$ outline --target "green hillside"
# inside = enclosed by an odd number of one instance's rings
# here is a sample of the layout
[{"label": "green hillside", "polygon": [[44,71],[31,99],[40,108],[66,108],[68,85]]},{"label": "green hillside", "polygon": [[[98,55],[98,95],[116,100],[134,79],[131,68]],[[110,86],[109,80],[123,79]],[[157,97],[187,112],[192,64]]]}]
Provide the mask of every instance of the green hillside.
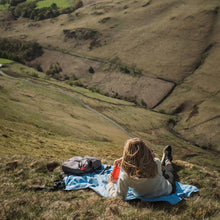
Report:
[{"label": "green hillside", "polygon": [[[219,152],[220,141],[219,126],[219,67],[218,63],[219,57],[219,0],[205,1],[201,0],[191,1],[168,0],[150,1],[143,0],[139,1],[126,0],[114,1],[109,0],[105,1],[84,0],[82,5],[75,11],[62,11],[62,15],[54,17],[40,21],[14,17],[10,12],[5,11],[0,14],[1,30],[1,37],[21,39],[27,41],[37,41],[43,48],[44,54],[32,62],[37,62],[45,72],[57,62],[62,68],[61,75],[67,77],[73,76],[80,80],[79,84],[88,87],[105,94],[141,104],[149,109],[153,109],[157,111],[175,115],[181,118],[175,128],[184,138],[201,147]],[[15,7],[25,8],[20,3]],[[92,66],[94,73],[88,72]],[[39,1],[38,4],[44,3],[48,1]],[[64,6],[64,1],[59,1]]]},{"label": "green hillside", "polygon": [[[219,0],[197,0],[193,1],[183,0],[104,0],[46,1],[18,0],[8,1],[0,0],[0,65],[0,93],[0,219],[185,219],[220,219],[219,209],[220,203],[219,178],[220,164],[219,158],[220,144],[220,132],[219,62],[220,54],[219,45],[220,33]],[[199,192],[173,206],[165,202],[150,203],[137,200],[128,202],[117,199],[102,198],[91,190],[72,191],[67,193],[62,191],[51,192],[35,191],[36,187],[53,184],[54,180],[59,178],[60,166],[64,160],[74,156],[92,156],[100,158],[103,164],[112,164],[115,159],[121,157],[126,140],[134,136],[140,137],[151,146],[157,157],[161,158],[164,146],[170,144],[173,148],[174,165],[177,171],[178,181],[185,184],[191,184],[199,187]]]},{"label": "green hillside", "polygon": [[[198,219],[217,215],[217,208],[219,203],[217,199],[219,195],[217,191],[219,176],[214,170],[219,169],[218,157],[216,155],[189,144],[168,131],[168,121],[176,119],[172,116],[154,112],[135,106],[131,103],[103,96],[82,88],[71,86],[65,82],[58,82],[52,79],[46,79],[44,74],[20,64],[10,63],[2,59],[7,66],[1,69],[12,77],[0,76],[0,121],[1,183],[1,196],[2,200],[1,213],[2,218],[40,218],[53,218],[65,219],[75,215],[80,219],[87,218],[88,212],[91,219],[102,216],[102,218],[142,219],[146,215],[153,218],[167,218],[171,215],[182,218],[188,217],[194,219]],[[196,185],[200,190],[200,196],[197,195],[175,206],[171,206],[165,203],[125,202],[118,200],[103,199],[91,191],[84,190],[69,193],[59,192],[35,192],[30,189],[46,184],[52,184],[54,179],[58,178],[62,161],[70,157],[79,155],[83,156],[89,155],[101,158],[103,163],[111,164],[117,158],[121,156],[125,142],[129,136],[107,120],[81,105],[74,97],[78,98],[86,104],[113,120],[133,135],[141,137],[152,146],[157,156],[161,157],[164,145],[171,144],[174,149],[175,162],[181,182]],[[212,182],[212,189],[207,190]],[[94,202],[97,208],[94,210]]]},{"label": "green hillside", "polygon": [[44,1],[39,1],[37,4],[37,8],[48,7],[50,7],[52,4],[56,4],[58,8],[66,8],[71,6],[75,1],[76,0],[72,1],[64,0],[63,1],[57,0],[56,1],[52,0],[46,0]]}]

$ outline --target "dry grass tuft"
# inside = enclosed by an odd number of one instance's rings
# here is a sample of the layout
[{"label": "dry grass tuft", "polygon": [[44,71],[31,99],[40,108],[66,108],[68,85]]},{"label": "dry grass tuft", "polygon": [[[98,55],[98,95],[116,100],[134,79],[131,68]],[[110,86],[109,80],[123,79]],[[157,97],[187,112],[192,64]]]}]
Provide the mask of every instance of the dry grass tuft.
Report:
[{"label": "dry grass tuft", "polygon": [[186,168],[193,169],[195,165],[186,161],[180,160],[176,160],[173,162],[179,166],[182,166]]},{"label": "dry grass tuft", "polygon": [[[0,185],[0,196],[1,200],[0,211],[0,219],[18,219],[22,218],[29,219],[83,219],[87,218],[94,219],[142,219],[146,217],[150,219],[158,218],[189,219],[202,219],[214,217],[218,215],[219,200],[220,196],[218,192],[219,184],[219,177],[218,173],[201,167],[197,165],[192,166],[180,160],[174,162],[179,167],[178,174],[181,182],[195,185],[199,188],[200,192],[195,194],[179,203],[174,206],[169,205],[168,203],[162,202],[150,203],[137,200],[126,202],[119,198],[106,199],[99,196],[91,190],[84,190],[65,192],[61,191],[53,192],[33,191],[34,187],[53,184],[53,180],[58,178],[59,172],[55,170],[49,172],[47,168],[48,160],[43,158],[39,159],[28,156],[22,156],[16,155],[12,158],[7,156],[0,158],[1,163],[0,176],[1,174]],[[8,170],[6,165],[16,161],[18,165],[12,170]]]}]

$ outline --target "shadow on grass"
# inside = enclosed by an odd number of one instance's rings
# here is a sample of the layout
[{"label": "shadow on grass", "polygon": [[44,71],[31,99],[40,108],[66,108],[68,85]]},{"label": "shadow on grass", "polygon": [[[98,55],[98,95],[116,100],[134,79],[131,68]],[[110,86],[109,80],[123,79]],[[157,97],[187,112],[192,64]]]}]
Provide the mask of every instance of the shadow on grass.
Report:
[{"label": "shadow on grass", "polygon": [[175,171],[175,175],[173,176],[175,176],[175,180],[179,182],[180,182],[180,178],[178,174],[179,171],[183,169],[184,169],[184,167],[176,164],[174,163],[173,162],[173,167]]},{"label": "shadow on grass", "polygon": [[185,212],[187,205],[185,200],[183,200],[180,202],[174,205],[171,205],[170,203],[162,201],[152,202],[148,202],[140,200],[136,199],[138,200],[134,200],[128,201],[129,204],[135,208],[141,209],[145,209],[146,208],[150,209],[154,212],[155,211],[162,211],[166,213],[180,214],[181,213]]}]

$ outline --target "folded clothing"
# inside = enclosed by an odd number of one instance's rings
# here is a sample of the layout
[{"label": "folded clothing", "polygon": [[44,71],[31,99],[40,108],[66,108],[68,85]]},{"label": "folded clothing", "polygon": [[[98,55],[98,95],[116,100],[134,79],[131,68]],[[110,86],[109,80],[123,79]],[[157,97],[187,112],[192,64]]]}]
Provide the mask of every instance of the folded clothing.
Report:
[{"label": "folded clothing", "polygon": [[[100,195],[104,197],[109,197],[107,191],[106,186],[108,182],[108,178],[113,168],[114,167],[112,167],[101,174],[101,172],[105,169],[107,165],[102,165],[102,169],[82,176],[70,175],[72,176],[66,176],[64,179],[66,187],[65,186],[64,190],[75,190],[89,188],[93,190]],[[130,187],[125,200],[139,199],[150,202],[161,201],[166,201],[170,203],[171,204],[175,204],[179,202],[183,199],[190,196],[192,192],[197,192],[199,191],[197,187],[191,185],[187,185],[177,182],[176,183],[176,192],[170,195],[157,197],[148,198],[136,196],[133,192],[131,188]],[[117,187],[117,184],[115,184],[115,187]]]}]

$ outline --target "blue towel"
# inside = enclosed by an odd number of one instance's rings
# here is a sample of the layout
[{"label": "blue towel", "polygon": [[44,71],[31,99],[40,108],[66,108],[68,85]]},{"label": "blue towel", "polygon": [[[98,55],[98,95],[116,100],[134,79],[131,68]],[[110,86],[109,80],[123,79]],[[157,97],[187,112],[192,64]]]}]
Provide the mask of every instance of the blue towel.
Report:
[{"label": "blue towel", "polygon": [[[108,192],[107,194],[106,186],[108,182],[108,177],[111,172],[113,168],[113,167],[106,171],[102,174],[100,175],[101,171],[108,165],[102,165],[102,170],[98,170],[92,173],[87,174],[82,176],[70,175],[72,176],[66,176],[64,179],[66,186],[67,187],[63,190],[75,190],[89,188],[93,190],[103,197],[108,197]],[[139,197],[134,194],[131,188],[130,187],[125,200],[139,199],[150,202],[161,201],[166,201],[170,203],[171,204],[175,204],[179,202],[183,199],[187,197],[189,197],[192,192],[197,192],[198,188],[194,186],[182,184],[178,182],[176,182],[176,192],[172,194],[167,196],[153,197],[151,198]],[[115,187],[117,187],[117,184],[115,184]]]}]

